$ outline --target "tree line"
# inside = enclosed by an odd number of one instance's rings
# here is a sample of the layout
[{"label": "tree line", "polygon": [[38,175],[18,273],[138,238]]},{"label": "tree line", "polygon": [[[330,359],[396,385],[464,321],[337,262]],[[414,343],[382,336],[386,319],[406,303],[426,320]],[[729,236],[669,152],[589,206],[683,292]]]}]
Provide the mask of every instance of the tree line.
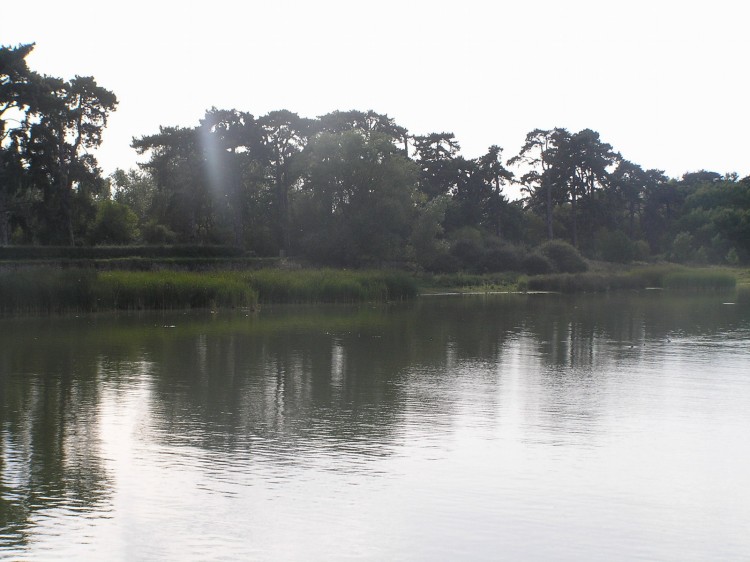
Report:
[{"label": "tree line", "polygon": [[[747,263],[750,258],[750,179],[701,170],[675,179],[627,160],[593,130],[539,129],[529,132],[520,151],[507,159],[498,145],[473,160],[461,155],[459,142],[452,133],[412,134],[389,116],[371,111],[337,111],[311,119],[283,109],[260,116],[237,110],[209,109],[194,127],[160,127],[156,133],[133,139],[132,147],[146,160],[138,169],[120,170],[105,178],[90,151],[100,145],[109,114],[117,108],[116,96],[86,76],[68,80],[36,74],[25,62],[34,45],[0,48],[0,245],[222,244],[240,247],[258,256],[291,255],[323,265],[370,266],[410,262],[432,271],[485,271],[546,269],[530,260],[533,248],[550,239],[566,241],[590,257],[618,262],[660,256],[681,261],[712,263]],[[510,185],[520,185],[524,197],[512,202],[505,193]]]}]

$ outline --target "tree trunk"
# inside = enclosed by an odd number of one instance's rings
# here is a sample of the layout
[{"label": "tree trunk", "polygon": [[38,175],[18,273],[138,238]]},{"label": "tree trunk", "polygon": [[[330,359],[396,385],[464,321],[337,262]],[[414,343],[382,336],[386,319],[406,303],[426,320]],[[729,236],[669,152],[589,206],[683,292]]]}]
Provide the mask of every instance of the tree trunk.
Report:
[{"label": "tree trunk", "polygon": [[572,191],[571,205],[572,223],[572,240],[574,248],[578,248],[577,231],[577,195],[575,186]]},{"label": "tree trunk", "polygon": [[546,213],[547,231],[548,239],[551,240],[553,239],[552,210],[552,196],[551,185],[548,184],[546,190]]}]

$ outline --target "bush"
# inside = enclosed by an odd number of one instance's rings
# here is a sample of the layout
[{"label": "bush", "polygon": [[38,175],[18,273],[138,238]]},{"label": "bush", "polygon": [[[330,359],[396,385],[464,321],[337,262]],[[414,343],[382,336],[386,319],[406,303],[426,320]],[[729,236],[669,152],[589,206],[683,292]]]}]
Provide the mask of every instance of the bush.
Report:
[{"label": "bush", "polygon": [[635,258],[635,250],[633,242],[621,231],[609,232],[611,231],[604,231],[599,236],[598,245],[600,258],[604,261],[622,263],[629,263]]},{"label": "bush", "polygon": [[435,273],[455,273],[461,269],[461,261],[451,254],[446,251],[438,252],[425,266],[425,270]]},{"label": "bush", "polygon": [[686,232],[680,232],[675,237],[672,243],[671,259],[679,263],[684,263],[690,260],[693,256],[693,252],[694,240],[692,235]]},{"label": "bush", "polygon": [[521,270],[523,260],[521,252],[518,248],[510,245],[498,245],[487,249],[482,257],[481,264],[482,268],[488,272],[518,271]]},{"label": "bush", "polygon": [[105,200],[98,204],[95,222],[89,234],[89,241],[93,244],[127,244],[136,240],[139,235],[138,226],[138,216],[126,205],[110,200]]},{"label": "bush", "polygon": [[534,275],[547,274],[554,271],[554,266],[550,260],[545,256],[539,253],[534,252],[525,256],[522,261],[522,266],[523,272],[529,275]]},{"label": "bush", "polygon": [[566,242],[559,240],[551,240],[541,245],[538,250],[543,255],[547,257],[552,263],[556,271],[563,273],[574,273],[588,271],[588,265],[576,248]]}]

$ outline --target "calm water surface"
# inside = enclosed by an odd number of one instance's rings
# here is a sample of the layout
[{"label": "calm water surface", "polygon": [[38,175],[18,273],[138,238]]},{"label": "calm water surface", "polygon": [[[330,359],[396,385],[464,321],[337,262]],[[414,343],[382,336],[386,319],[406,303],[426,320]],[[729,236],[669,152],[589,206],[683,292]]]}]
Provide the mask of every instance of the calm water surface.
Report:
[{"label": "calm water surface", "polygon": [[720,296],[681,298],[650,292],[638,295],[570,298],[552,295],[424,297],[411,304],[349,307],[267,307],[259,312],[233,311],[0,320],[0,559],[211,560],[748,560],[750,549],[750,307]]}]

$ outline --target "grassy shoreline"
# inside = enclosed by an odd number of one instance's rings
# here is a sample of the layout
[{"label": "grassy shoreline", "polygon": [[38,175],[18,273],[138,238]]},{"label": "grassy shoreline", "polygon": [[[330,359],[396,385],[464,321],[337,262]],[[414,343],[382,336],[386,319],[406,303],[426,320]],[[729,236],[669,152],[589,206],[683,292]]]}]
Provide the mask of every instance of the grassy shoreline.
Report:
[{"label": "grassy shoreline", "polygon": [[567,293],[586,293],[622,290],[641,290],[649,288],[657,288],[678,291],[727,291],[750,282],[750,270],[735,270],[724,268],[705,268],[687,267],[671,264],[661,264],[614,268],[600,266],[589,271],[578,273],[560,273],[531,276],[510,273],[477,275],[457,274],[425,276],[420,279],[420,291],[426,294],[442,292],[516,292],[539,291]]},{"label": "grassy shoreline", "polygon": [[252,307],[264,303],[336,303],[383,302],[413,299],[419,294],[455,292],[512,292],[545,291],[565,293],[583,293],[656,288],[683,292],[738,291],[738,299],[747,300],[750,289],[750,270],[733,270],[718,268],[691,268],[667,264],[614,269],[599,268],[587,272],[530,276],[510,273],[477,275],[462,274],[432,275],[416,275],[404,272],[383,270],[356,271],[336,269],[293,269],[271,268],[240,270],[183,271],[170,269],[151,271],[129,270],[100,270],[93,267],[37,267],[0,271],[0,315],[106,311],[113,310],[164,310],[198,308]]},{"label": "grassy shoreline", "polygon": [[406,273],[382,271],[310,270],[265,269],[246,271],[219,271],[191,272],[170,270],[148,271],[97,270],[92,268],[36,268],[0,272],[0,314],[39,314],[117,310],[163,310],[197,308],[253,307],[259,303],[355,302],[405,300],[417,296],[417,286],[413,277]]}]

